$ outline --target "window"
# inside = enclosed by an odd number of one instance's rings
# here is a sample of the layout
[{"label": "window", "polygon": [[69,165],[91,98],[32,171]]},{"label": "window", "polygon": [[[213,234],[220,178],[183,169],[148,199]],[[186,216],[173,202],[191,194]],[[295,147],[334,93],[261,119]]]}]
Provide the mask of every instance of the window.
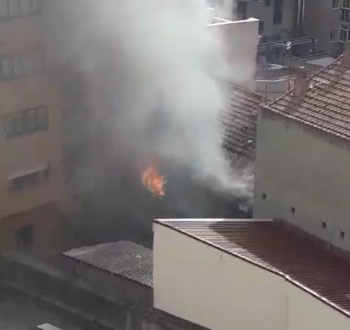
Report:
[{"label": "window", "polygon": [[43,55],[42,51],[37,51],[32,53],[26,54],[22,54],[11,56],[0,56],[0,80],[9,80],[41,73],[44,68],[44,62]]},{"label": "window", "polygon": [[274,0],[273,17],[273,23],[274,25],[278,25],[282,24],[283,16],[283,0]]},{"label": "window", "polygon": [[271,4],[271,0],[265,0],[265,6],[270,6]]},{"label": "window", "polygon": [[261,35],[263,33],[264,29],[264,21],[260,19],[259,22],[259,34]]},{"label": "window", "polygon": [[43,8],[43,0],[0,0],[0,19],[7,19],[12,18],[29,16],[36,15],[41,13]]},{"label": "window", "polygon": [[335,28],[335,31],[334,29],[330,31],[330,33],[329,38],[331,42],[336,41],[337,41],[338,32]]},{"label": "window", "polygon": [[263,200],[266,200],[267,199],[267,195],[268,194],[264,193],[261,195]]},{"label": "window", "polygon": [[[342,3],[342,8],[345,8],[350,9],[350,0],[343,0]],[[339,8],[339,4],[338,2],[338,6]]]},{"label": "window", "polygon": [[342,9],[341,12],[341,20],[346,21],[350,21],[350,10]]},{"label": "window", "polygon": [[332,0],[332,8],[335,9],[339,9],[340,5],[340,0]]},{"label": "window", "polygon": [[244,2],[238,2],[237,5],[237,15],[239,19],[246,19],[247,17],[247,3],[243,1]]},{"label": "window", "polygon": [[43,182],[46,182],[49,178],[49,166],[50,165],[46,164],[44,165],[39,167],[35,169],[19,173],[14,174],[9,177],[10,185],[10,190],[15,192],[16,191],[21,191],[27,188],[32,187],[38,185]]},{"label": "window", "polygon": [[292,214],[295,214],[296,210],[295,207],[292,206],[291,209],[290,209]]},{"label": "window", "polygon": [[18,248],[23,248],[33,245],[34,229],[33,225],[27,225],[17,230],[16,233],[17,244]]},{"label": "window", "polygon": [[326,222],[322,222],[322,228],[325,229],[327,228],[327,223]]},{"label": "window", "polygon": [[339,41],[345,43],[348,39],[349,41],[349,30],[350,26],[349,26],[345,24],[341,24],[341,26],[339,32]]},{"label": "window", "polygon": [[27,134],[29,134],[48,129],[49,125],[49,120],[48,109],[44,106],[34,108],[26,109],[18,112],[9,114],[2,117],[2,123],[4,131],[5,136],[7,139]]},{"label": "window", "polygon": [[345,232],[344,231],[340,231],[340,238],[344,239],[345,237]]}]

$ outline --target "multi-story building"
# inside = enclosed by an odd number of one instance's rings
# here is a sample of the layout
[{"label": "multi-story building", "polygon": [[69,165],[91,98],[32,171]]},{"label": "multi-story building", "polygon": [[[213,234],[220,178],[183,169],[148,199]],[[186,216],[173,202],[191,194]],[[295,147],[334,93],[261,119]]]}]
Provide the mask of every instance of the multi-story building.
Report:
[{"label": "multi-story building", "polygon": [[62,172],[61,135],[61,126],[62,106],[59,92],[47,76],[45,68],[45,52],[41,38],[42,28],[41,23],[44,1],[38,0],[19,0],[12,1],[0,0],[0,124],[1,129],[0,148],[0,249],[12,249],[18,247],[31,247],[43,251],[45,247],[53,243],[56,234],[53,227],[59,220],[57,209],[64,204],[64,188]]},{"label": "multi-story building", "polygon": [[296,1],[270,0],[257,1],[255,0],[239,0],[235,9],[235,14],[237,19],[244,19],[252,17],[260,19],[259,28],[259,34],[264,42],[272,41],[287,40],[293,36],[295,28]]},{"label": "multi-story building", "polygon": [[305,33],[315,35],[318,41],[317,44],[318,48],[327,52],[334,56],[339,55],[343,50],[345,45],[350,39],[350,0],[344,0],[320,1],[314,0],[305,0],[305,6],[303,24],[303,29]]}]

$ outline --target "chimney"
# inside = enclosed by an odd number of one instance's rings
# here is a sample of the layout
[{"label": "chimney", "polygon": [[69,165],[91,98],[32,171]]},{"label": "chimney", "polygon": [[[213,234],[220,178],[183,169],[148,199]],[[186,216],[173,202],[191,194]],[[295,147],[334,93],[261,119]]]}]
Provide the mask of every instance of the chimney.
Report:
[{"label": "chimney", "polygon": [[307,72],[305,69],[305,67],[299,67],[299,69],[297,71],[296,76],[294,82],[294,93],[295,97],[300,98],[308,91],[309,87],[309,83],[307,79]]},{"label": "chimney", "polygon": [[350,67],[350,42],[347,42],[345,45],[342,57],[341,64],[346,67]]}]

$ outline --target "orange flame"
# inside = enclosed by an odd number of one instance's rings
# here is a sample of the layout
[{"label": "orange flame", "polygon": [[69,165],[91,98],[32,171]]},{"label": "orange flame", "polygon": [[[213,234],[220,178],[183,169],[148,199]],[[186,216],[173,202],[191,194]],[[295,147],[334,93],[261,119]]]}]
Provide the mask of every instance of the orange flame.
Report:
[{"label": "orange flame", "polygon": [[143,185],[156,196],[160,198],[164,196],[165,192],[164,187],[166,182],[165,180],[165,176],[161,176],[159,173],[157,168],[155,164],[152,164],[144,170],[141,177]]}]

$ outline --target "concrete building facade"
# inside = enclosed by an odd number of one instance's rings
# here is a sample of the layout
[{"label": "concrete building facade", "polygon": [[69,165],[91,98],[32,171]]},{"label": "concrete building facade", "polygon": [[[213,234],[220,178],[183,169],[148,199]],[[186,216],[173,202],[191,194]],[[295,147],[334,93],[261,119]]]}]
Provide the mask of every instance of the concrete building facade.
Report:
[{"label": "concrete building facade", "polygon": [[292,37],[295,29],[296,11],[298,3],[296,1],[270,0],[257,1],[255,0],[238,0],[235,11],[235,16],[239,19],[246,19],[252,17],[260,19],[259,26],[259,34],[261,37],[263,42],[273,41],[286,40]]},{"label": "concrete building facade", "polygon": [[[45,65],[45,50],[42,46],[41,34],[42,30],[41,20],[44,2],[39,0],[26,0],[22,1],[0,1],[0,41],[1,45],[0,58],[1,69],[0,76],[0,120],[1,126],[0,151],[2,156],[0,162],[0,232],[7,238],[0,241],[0,249],[35,245],[35,242],[44,242],[39,236],[46,234],[36,230],[35,222],[41,223],[36,216],[30,216],[30,209],[36,214],[35,209],[48,204],[63,205],[64,195],[64,190],[62,166],[62,150],[61,125],[62,105],[59,90],[51,83],[46,74]],[[53,211],[51,218],[47,213],[45,218],[48,223],[57,219],[57,212]],[[11,227],[11,231],[6,230]]]}]

